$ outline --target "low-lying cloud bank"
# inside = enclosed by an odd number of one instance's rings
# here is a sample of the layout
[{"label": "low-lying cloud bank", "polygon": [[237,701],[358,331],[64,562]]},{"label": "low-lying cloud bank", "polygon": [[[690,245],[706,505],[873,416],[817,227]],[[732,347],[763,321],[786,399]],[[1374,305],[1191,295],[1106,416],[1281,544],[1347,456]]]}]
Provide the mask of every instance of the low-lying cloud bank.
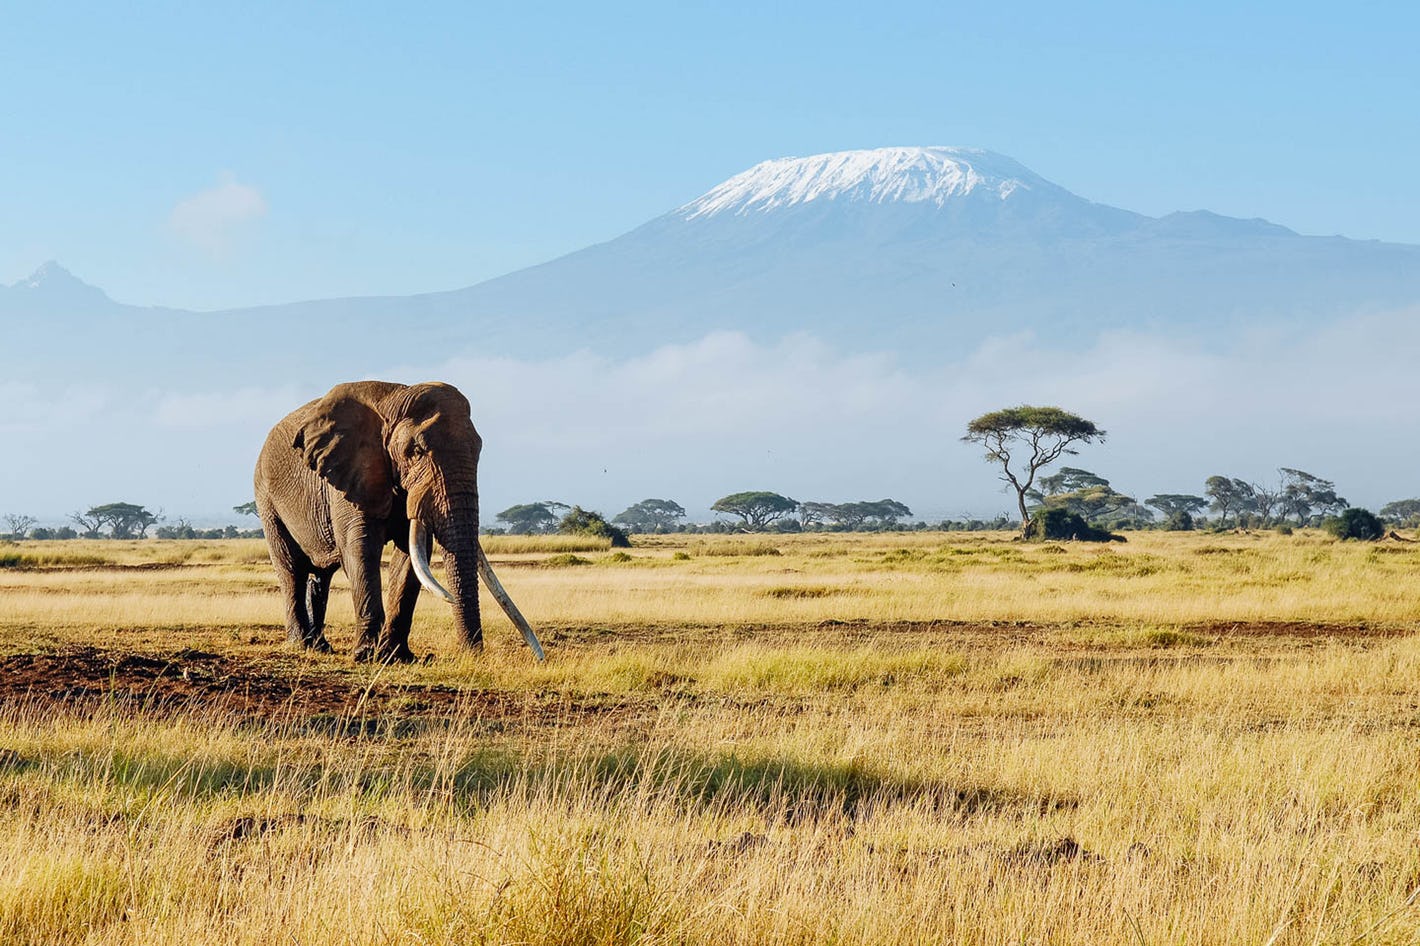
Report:
[{"label": "low-lying cloud bank", "polygon": [[[647,496],[671,498],[702,513],[719,495],[742,489],[773,489],[803,500],[901,499],[923,517],[990,515],[1011,508],[992,471],[959,437],[970,417],[1016,403],[1057,403],[1108,428],[1109,440],[1069,461],[1101,473],[1129,493],[1200,492],[1204,478],[1215,473],[1272,481],[1279,466],[1299,467],[1332,479],[1351,501],[1369,506],[1420,493],[1416,477],[1414,360],[1420,352],[1420,311],[1360,316],[1318,332],[1255,331],[1188,344],[1157,335],[1110,334],[1075,353],[1060,352],[1027,336],[1000,337],[970,351],[943,351],[936,368],[906,370],[890,354],[842,352],[802,334],[765,345],[728,332],[630,357],[585,353],[534,361],[457,355],[441,361],[391,364],[371,375],[401,381],[447,379],[467,392],[486,443],[482,476],[487,516],[514,502],[552,498],[600,508],[609,514]],[[74,384],[1,386],[0,430],[19,458],[0,471],[0,509],[53,516],[92,503],[122,499],[193,516],[214,516],[249,498],[251,466],[270,423],[322,389],[290,382],[201,391]]]}]

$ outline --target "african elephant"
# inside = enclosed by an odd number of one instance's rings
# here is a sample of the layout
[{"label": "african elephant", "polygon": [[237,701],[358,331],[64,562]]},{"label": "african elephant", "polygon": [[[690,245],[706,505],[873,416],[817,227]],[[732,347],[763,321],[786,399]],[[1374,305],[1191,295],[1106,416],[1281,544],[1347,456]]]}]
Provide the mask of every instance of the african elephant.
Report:
[{"label": "african elephant", "polygon": [[[455,387],[438,381],[413,385],[366,381],[336,385],[323,397],[301,407],[276,424],[264,443],[254,472],[255,499],[285,604],[288,637],[311,650],[330,651],[323,629],[331,576],[342,566],[351,582],[357,625],[354,659],[412,660],[407,640],[421,584],[452,604],[462,644],[480,650],[483,640],[476,575],[480,575],[540,660],[543,654],[536,637],[494,575],[480,544],[477,468],[482,442],[471,420],[469,402]],[[443,545],[451,593],[438,584],[429,568],[433,536]],[[385,602],[381,602],[380,560],[387,541],[395,544]]]}]

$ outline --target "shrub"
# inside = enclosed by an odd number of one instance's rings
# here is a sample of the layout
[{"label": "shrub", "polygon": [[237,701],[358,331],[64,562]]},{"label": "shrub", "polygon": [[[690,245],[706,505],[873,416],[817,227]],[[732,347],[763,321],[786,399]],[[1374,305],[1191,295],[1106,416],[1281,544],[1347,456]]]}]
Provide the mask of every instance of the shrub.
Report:
[{"label": "shrub", "polygon": [[1361,508],[1353,507],[1345,510],[1338,516],[1327,520],[1323,523],[1323,528],[1334,537],[1344,540],[1351,539],[1366,541],[1373,541],[1382,538],[1385,533],[1384,525],[1373,513]]},{"label": "shrub", "polygon": [[1043,510],[1032,518],[1025,532],[1026,539],[1030,541],[1040,541],[1049,539],[1099,542],[1118,541],[1125,541],[1125,539],[1106,530],[1096,529],[1084,520],[1081,516],[1066,509],[1057,507]]},{"label": "shrub", "polygon": [[1168,531],[1190,531],[1194,530],[1195,526],[1193,518],[1187,510],[1178,510],[1169,516],[1164,524],[1164,529]]},{"label": "shrub", "polygon": [[558,526],[558,531],[563,534],[572,535],[586,535],[609,539],[613,548],[629,548],[631,544],[625,532],[607,521],[600,513],[586,510],[574,505],[570,511],[562,518]]}]

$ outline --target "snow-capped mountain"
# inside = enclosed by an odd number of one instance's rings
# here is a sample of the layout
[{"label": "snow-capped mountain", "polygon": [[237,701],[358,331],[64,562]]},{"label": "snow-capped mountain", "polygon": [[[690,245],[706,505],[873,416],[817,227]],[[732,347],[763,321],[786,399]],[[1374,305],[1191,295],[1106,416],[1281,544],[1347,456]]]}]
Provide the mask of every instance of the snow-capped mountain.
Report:
[{"label": "snow-capped mountain", "polygon": [[113,306],[112,302],[102,290],[79,279],[55,261],[48,261],[36,269],[31,275],[8,286],[0,286],[0,316],[9,311],[39,315],[49,315],[88,311]]},{"label": "snow-capped mountain", "polygon": [[838,152],[765,161],[726,181],[675,211],[686,220],[728,213],[766,212],[812,201],[858,201],[872,203],[929,203],[941,208],[948,200],[975,196],[1004,201],[1021,191],[1066,193],[1012,159],[986,150],[950,147],[899,147]]},{"label": "snow-capped mountain", "polygon": [[[627,353],[702,337],[715,330],[740,330],[763,340],[806,331],[847,350],[894,350],[907,360],[930,360],[993,336],[1027,331],[1046,341],[1080,345],[1109,329],[1146,329],[1199,339],[1251,325],[1311,325],[1354,312],[1420,304],[1420,247],[1300,235],[1268,221],[1234,219],[1198,210],[1154,218],[1082,199],[1003,155],[969,148],[905,146],[765,161],[621,237],[466,289],[405,297],[339,299],[203,314],[119,306],[54,265],[0,292],[0,342],[18,340],[78,363],[54,317],[116,316],[86,323],[95,371],[125,362],[108,352],[134,344],[169,362],[166,370],[206,378],[216,371],[253,379],[325,371],[340,378],[388,364],[391,343],[444,351],[543,356],[581,350]],[[285,340],[255,354],[250,339],[267,333]],[[223,352],[212,364],[189,352]],[[105,325],[120,337],[104,342]]]}]

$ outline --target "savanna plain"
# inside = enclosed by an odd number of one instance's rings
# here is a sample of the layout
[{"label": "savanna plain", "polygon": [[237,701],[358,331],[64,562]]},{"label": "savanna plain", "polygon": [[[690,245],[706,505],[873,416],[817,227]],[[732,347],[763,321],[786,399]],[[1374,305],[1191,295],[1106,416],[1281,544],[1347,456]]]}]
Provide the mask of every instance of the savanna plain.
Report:
[{"label": "savanna plain", "polygon": [[[1126,545],[1020,544],[1005,533],[645,537],[623,552],[583,539],[489,537],[486,546],[509,591],[542,634],[549,659],[535,663],[497,607],[485,598],[486,652],[460,654],[447,608],[424,596],[411,644],[432,659],[409,666],[371,666],[287,648],[273,574],[261,541],[24,542],[0,547],[0,939],[5,944],[825,944],[1406,944],[1420,943],[1420,544],[1339,542],[1315,531],[1292,534],[1132,533]],[[351,644],[348,587],[337,577],[327,632],[338,650]]]}]

